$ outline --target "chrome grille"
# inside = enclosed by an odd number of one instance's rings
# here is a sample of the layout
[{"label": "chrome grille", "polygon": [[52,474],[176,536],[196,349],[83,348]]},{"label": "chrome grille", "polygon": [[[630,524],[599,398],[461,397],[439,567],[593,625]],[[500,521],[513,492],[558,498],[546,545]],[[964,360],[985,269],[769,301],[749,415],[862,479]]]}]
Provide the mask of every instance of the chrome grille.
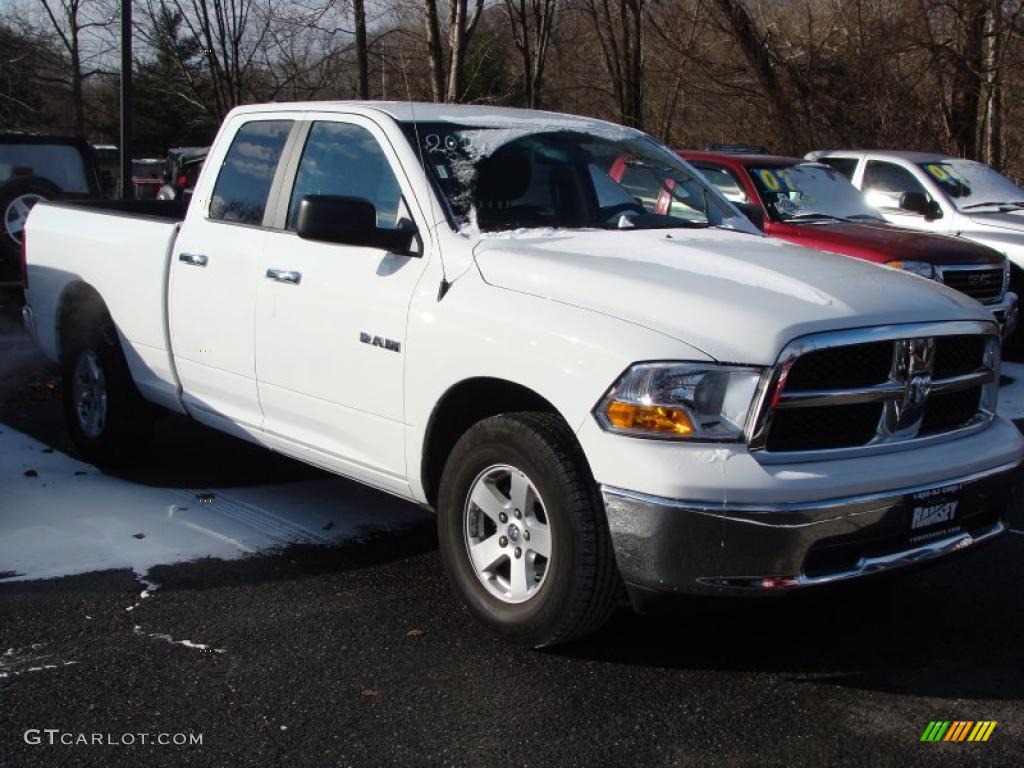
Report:
[{"label": "chrome grille", "polygon": [[938,271],[941,282],[983,303],[996,302],[1002,299],[1004,292],[1004,273],[1002,267],[987,265],[939,266]]},{"label": "chrome grille", "polygon": [[787,346],[771,374],[750,439],[751,450],[795,460],[800,453],[831,455],[937,437],[988,423],[994,417],[998,387],[999,341],[994,325],[982,322],[955,322],[882,327],[820,334],[801,338]]}]

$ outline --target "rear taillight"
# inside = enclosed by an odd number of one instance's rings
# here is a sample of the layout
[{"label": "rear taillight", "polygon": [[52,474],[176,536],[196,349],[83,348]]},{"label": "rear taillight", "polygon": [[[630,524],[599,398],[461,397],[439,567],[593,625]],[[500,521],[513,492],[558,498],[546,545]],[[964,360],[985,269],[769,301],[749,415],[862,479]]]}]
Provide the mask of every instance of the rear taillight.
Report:
[{"label": "rear taillight", "polygon": [[29,285],[27,266],[27,233],[23,230],[21,235],[20,265],[21,269],[22,281],[24,290],[28,291]]},{"label": "rear taillight", "polygon": [[186,175],[180,175],[177,180],[177,185],[183,187],[187,185],[188,179]]}]

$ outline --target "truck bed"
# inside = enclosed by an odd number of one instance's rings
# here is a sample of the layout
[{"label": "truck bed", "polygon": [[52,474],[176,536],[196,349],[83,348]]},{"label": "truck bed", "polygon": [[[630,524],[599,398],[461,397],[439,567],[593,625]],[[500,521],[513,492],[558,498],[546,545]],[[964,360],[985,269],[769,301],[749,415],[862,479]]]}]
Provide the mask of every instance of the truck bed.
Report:
[{"label": "truck bed", "polygon": [[179,409],[165,318],[169,258],[185,209],[178,201],[102,201],[42,202],[36,205],[28,220],[26,243],[28,282],[26,298],[32,309],[35,334],[44,352],[54,361],[60,361],[60,327],[63,302],[71,291],[96,291],[107,308],[119,334],[128,364],[143,396],[168,407]]}]

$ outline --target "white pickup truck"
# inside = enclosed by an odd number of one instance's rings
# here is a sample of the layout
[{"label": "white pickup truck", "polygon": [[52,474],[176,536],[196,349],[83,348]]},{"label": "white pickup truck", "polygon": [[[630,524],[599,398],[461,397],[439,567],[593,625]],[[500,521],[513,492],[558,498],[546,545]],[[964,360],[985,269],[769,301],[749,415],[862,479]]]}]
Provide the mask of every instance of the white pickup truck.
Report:
[{"label": "white pickup truck", "polygon": [[173,203],[38,204],[27,222],[25,323],[48,355],[62,364],[68,428],[83,455],[99,463],[135,458],[158,406],[437,510],[442,558],[457,592],[477,618],[512,641],[537,646],[572,640],[598,628],[623,594],[644,611],[670,594],[770,594],[824,584],[932,560],[1002,534],[1019,488],[1022,440],[1016,428],[996,415],[1001,345],[991,313],[959,292],[917,277],[763,238],[680,157],[640,132],[593,120],[529,111],[401,103],[306,103],[236,108],[225,121],[182,218]]},{"label": "white pickup truck", "polygon": [[[1012,274],[1008,288],[1018,293],[1024,289],[1024,190],[1007,178],[983,163],[938,153],[882,150],[821,150],[808,153],[807,158],[828,164],[849,178],[853,184],[864,192],[867,202],[889,221],[902,227],[961,237],[990,247],[1006,255],[1012,265]],[[1024,331],[1010,337],[1009,344],[1017,354],[1024,353]]]}]

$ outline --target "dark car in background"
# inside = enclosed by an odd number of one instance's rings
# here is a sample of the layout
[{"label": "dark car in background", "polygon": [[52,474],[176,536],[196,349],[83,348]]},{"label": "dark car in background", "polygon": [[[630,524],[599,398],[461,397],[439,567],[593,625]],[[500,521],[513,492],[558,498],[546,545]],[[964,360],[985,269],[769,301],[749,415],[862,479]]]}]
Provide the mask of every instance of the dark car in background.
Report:
[{"label": "dark car in background", "polygon": [[157,199],[166,200],[181,200],[184,194],[191,191],[195,186],[210,147],[181,147],[168,150],[167,164],[164,176],[165,183],[160,189],[157,195]]},{"label": "dark car in background", "polygon": [[19,259],[25,222],[32,207],[41,200],[97,198],[102,194],[96,156],[91,146],[83,140],[69,137],[21,134],[0,134],[0,285],[21,285]]}]

